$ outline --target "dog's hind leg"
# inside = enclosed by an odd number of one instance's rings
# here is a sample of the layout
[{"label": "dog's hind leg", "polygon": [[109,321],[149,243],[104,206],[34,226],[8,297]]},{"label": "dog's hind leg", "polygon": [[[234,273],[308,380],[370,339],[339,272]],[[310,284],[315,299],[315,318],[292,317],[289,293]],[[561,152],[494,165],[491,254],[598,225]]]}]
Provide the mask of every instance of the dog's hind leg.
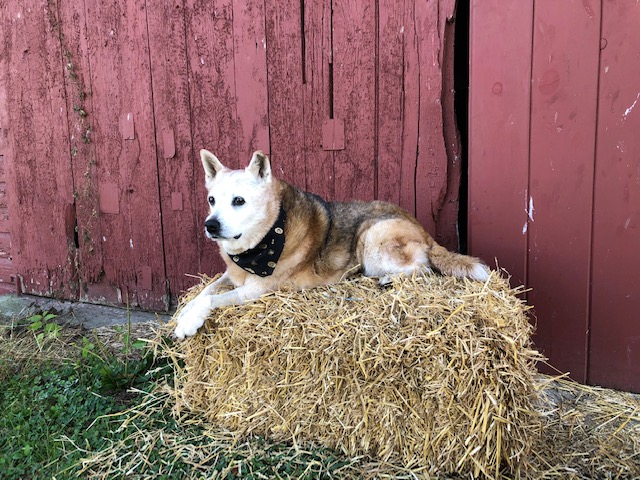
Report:
[{"label": "dog's hind leg", "polygon": [[433,269],[444,275],[467,278],[479,281],[485,281],[489,278],[490,270],[477,258],[449,251],[435,242],[421,227],[403,218],[381,220],[364,231],[360,244],[362,251],[362,264],[365,275],[385,277],[389,280],[389,275],[410,274],[418,269]]},{"label": "dog's hind leg", "polygon": [[409,275],[418,269],[428,271],[430,270],[430,264],[427,252],[429,248],[425,239],[425,233],[413,223],[401,218],[393,218],[380,221],[371,226],[362,234],[359,247],[360,264],[361,262],[365,276],[382,277],[381,284],[389,283],[391,277],[398,275]]}]

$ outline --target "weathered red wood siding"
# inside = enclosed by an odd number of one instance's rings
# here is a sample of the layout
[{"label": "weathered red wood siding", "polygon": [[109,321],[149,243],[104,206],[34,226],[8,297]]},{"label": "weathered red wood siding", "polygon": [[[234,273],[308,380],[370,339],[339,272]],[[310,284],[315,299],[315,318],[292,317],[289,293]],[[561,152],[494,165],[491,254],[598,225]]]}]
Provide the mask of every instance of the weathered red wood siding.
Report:
[{"label": "weathered red wood siding", "polygon": [[[7,125],[9,124],[8,112],[6,108],[0,107],[0,293],[16,293],[16,272],[12,257],[12,251],[8,199],[11,194],[7,183],[10,177],[9,164],[6,160],[11,157]],[[5,41],[0,47],[0,73],[8,70],[8,49],[12,44]],[[0,105],[7,105],[7,82],[6,77],[0,75]]]},{"label": "weathered red wood siding", "polygon": [[[11,237],[9,223],[7,181],[7,175],[4,151],[2,147],[2,142],[0,139],[0,293],[16,293],[16,274],[12,259]],[[2,94],[0,94],[0,101],[2,101]]]},{"label": "weathered red wood siding", "polygon": [[[88,70],[83,71],[84,85],[88,90],[91,107],[87,117],[89,127],[88,142],[95,144],[89,162],[95,162],[94,178],[86,178],[85,172],[74,172],[74,178],[83,175],[97,193],[99,221],[82,224],[78,218],[78,230],[84,230],[79,240],[93,244],[101,243],[101,257],[99,267],[90,278],[82,278],[82,299],[103,299],[107,302],[139,305],[154,309],[166,308],[168,301],[165,282],[162,229],[158,196],[158,168],[156,154],[153,98],[151,88],[150,61],[145,2],[130,0],[122,3],[88,2],[85,6],[85,30],[78,39],[86,44]],[[73,77],[68,75],[67,84],[73,84]],[[60,33],[65,34],[67,28],[62,24]],[[77,58],[71,57],[69,63],[75,64]]]},{"label": "weathered red wood siding", "polygon": [[[480,2],[472,2],[470,14],[469,161],[469,201],[468,222],[469,250],[489,261],[497,257],[499,266],[507,270],[513,277],[514,283],[523,284],[526,280],[527,259],[526,255],[528,194],[529,119],[530,105],[532,24],[533,2],[508,2],[501,0],[491,0]],[[503,48],[496,48],[496,38],[508,38],[508,57]]]},{"label": "weathered red wood siding", "polygon": [[[215,248],[201,233],[207,208],[198,149],[208,148],[230,167],[244,167],[254,149],[269,151],[276,175],[331,199],[386,199],[408,208],[449,248],[457,248],[456,224],[459,178],[458,151],[451,97],[454,0],[397,3],[381,0],[314,0],[294,1],[186,0],[147,2],[140,0],[85,1],[55,0],[11,0],[1,3],[4,43],[0,60],[0,127],[3,134],[0,156],[11,169],[8,177],[12,251],[15,268],[25,292],[95,302],[167,309],[170,299],[197,281],[185,274],[214,273],[222,267]],[[9,236],[0,230],[0,261]]]},{"label": "weathered red wood siding", "polygon": [[640,48],[640,8],[635,1],[565,1],[542,0],[515,7],[512,1],[495,0],[471,3],[469,227],[470,251],[486,258],[497,257],[501,265],[514,275],[514,283],[523,283],[532,288],[527,300],[535,307],[536,343],[549,358],[552,365],[580,381],[640,391],[640,326],[636,299],[639,295],[637,246],[640,242],[640,230],[633,228],[640,208],[640,144],[637,139],[639,117],[633,112],[640,88],[637,83]]},{"label": "weathered red wood siding", "polygon": [[[157,174],[159,185],[159,204],[161,212],[165,270],[168,294],[182,291],[192,285],[193,280],[185,275],[185,259],[199,259],[200,247],[199,242],[201,221],[198,217],[198,197],[192,193],[197,190],[196,173],[200,170],[193,157],[190,87],[189,76],[183,73],[189,71],[189,58],[187,54],[187,36],[185,18],[186,9],[182,2],[163,1],[154,3],[154,8],[148,9],[147,20],[155,128],[155,157],[157,161]],[[196,263],[191,265],[199,271],[201,266]]]},{"label": "weathered red wood siding", "polygon": [[3,11],[3,57],[7,67],[5,81],[8,112],[1,117],[7,122],[1,127],[8,132],[9,155],[6,159],[11,165],[9,206],[11,226],[12,256],[23,291],[68,298],[78,298],[78,284],[74,237],[75,221],[73,187],[64,83],[63,53],[60,45],[56,16],[44,1],[26,0],[22,2],[5,3]]},{"label": "weathered red wood siding", "polygon": [[[103,287],[103,292],[98,293],[99,284],[104,285],[105,280],[103,243],[101,231],[102,216],[100,203],[101,183],[98,174],[98,161],[95,142],[93,98],[89,54],[89,45],[84,5],[80,2],[71,2],[62,6],[57,14],[54,2],[47,5],[47,14],[54,23],[52,31],[47,32],[58,40],[62,53],[60,68],[65,80],[63,84],[66,101],[66,124],[68,125],[67,150],[56,157],[56,163],[61,164],[68,156],[70,160],[70,174],[73,180],[73,188],[75,215],[75,252],[70,250],[75,256],[74,264],[78,271],[78,290],[75,298],[103,298],[107,301],[113,302],[118,300],[112,289]],[[37,90],[37,84],[31,86],[30,96]],[[19,156],[14,156],[14,162],[23,161]],[[29,195],[29,191],[25,190],[19,195]]]}]

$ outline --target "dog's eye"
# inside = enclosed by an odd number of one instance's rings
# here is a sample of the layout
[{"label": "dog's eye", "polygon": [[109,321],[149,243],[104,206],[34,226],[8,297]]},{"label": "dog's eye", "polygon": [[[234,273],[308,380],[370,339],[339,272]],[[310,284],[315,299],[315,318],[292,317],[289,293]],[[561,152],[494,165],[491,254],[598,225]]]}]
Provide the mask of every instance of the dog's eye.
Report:
[{"label": "dog's eye", "polygon": [[241,206],[245,204],[245,201],[243,197],[234,197],[232,201],[232,205],[235,206]]},{"label": "dog's eye", "polygon": [[212,206],[215,204],[215,198],[213,196],[209,196],[208,199],[209,204]]}]

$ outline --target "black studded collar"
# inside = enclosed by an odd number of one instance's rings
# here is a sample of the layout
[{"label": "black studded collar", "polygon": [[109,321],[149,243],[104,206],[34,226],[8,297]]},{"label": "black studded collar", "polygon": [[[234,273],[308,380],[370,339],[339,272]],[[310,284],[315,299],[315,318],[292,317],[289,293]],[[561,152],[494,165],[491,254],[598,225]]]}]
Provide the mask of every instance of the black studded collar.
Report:
[{"label": "black studded collar", "polygon": [[285,223],[286,215],[283,207],[281,206],[278,218],[272,227],[263,239],[259,242],[257,246],[251,249],[235,255],[230,255],[231,260],[249,273],[264,277],[272,275],[284,248],[285,240]]}]

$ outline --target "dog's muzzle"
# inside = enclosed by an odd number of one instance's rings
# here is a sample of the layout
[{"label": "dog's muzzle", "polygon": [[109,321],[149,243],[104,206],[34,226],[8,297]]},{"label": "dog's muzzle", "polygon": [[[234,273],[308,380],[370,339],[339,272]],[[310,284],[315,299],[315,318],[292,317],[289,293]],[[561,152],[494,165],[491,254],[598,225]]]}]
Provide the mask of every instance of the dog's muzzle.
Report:
[{"label": "dog's muzzle", "polygon": [[[216,218],[212,218],[205,221],[205,230],[208,236],[213,239],[224,239],[224,237],[221,237],[221,224]],[[233,238],[237,240],[243,235],[239,234],[233,237]]]},{"label": "dog's muzzle", "polygon": [[212,218],[205,221],[205,229],[208,235],[214,238],[218,238],[220,234],[220,231],[221,227],[220,223],[217,219],[213,218]]}]

